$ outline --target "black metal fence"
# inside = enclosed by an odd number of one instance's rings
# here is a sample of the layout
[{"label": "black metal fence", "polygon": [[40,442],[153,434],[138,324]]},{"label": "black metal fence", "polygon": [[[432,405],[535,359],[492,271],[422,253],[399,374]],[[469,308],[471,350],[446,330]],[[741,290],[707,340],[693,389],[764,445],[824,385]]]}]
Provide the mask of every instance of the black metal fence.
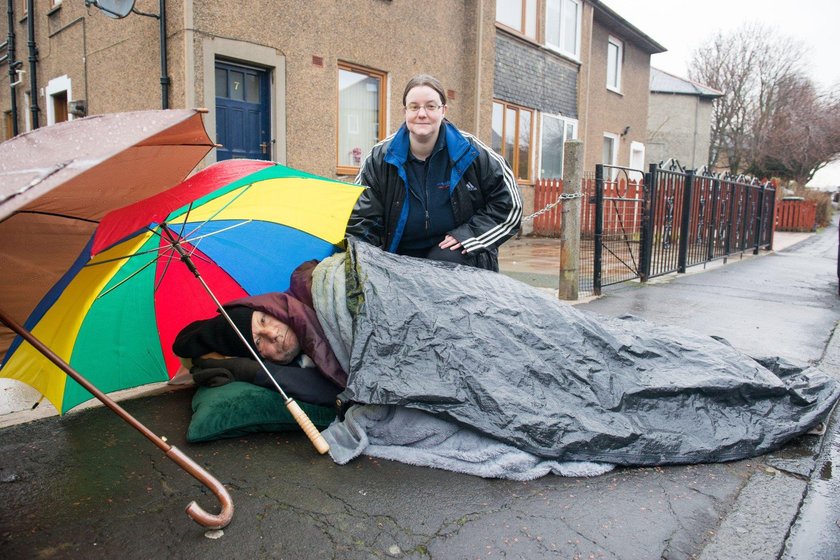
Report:
[{"label": "black metal fence", "polygon": [[[597,165],[594,181],[584,181],[589,205],[584,205],[581,234],[581,280],[579,291],[600,294],[602,287],[638,278],[642,280],[674,272],[685,272],[687,268],[750,251],[757,253],[762,248],[771,248],[775,205],[775,189],[769,184],[741,176],[717,175],[682,169],[676,162],[666,166],[651,165],[647,173],[625,167]],[[588,267],[583,261],[592,258],[591,286],[584,274]]]}]

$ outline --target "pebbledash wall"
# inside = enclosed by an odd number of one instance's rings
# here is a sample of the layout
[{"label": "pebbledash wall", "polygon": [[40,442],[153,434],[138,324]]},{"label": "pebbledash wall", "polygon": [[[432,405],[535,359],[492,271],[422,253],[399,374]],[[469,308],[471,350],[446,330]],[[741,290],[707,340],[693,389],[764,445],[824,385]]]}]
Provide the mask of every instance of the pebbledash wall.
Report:
[{"label": "pebbledash wall", "polygon": [[[439,78],[450,93],[448,117],[457,125],[489,141],[493,82],[495,7],[493,0],[394,2],[387,0],[290,0],[268,3],[237,2],[230,0],[170,0],[166,1],[168,74],[170,78],[169,107],[207,107],[205,123],[211,136],[215,136],[215,64],[217,60],[253,66],[270,71],[272,159],[318,175],[348,179],[348,175],[337,175],[338,62],[384,72],[387,95],[383,133],[393,132],[403,123],[402,90],[411,76],[427,72]],[[41,126],[47,125],[48,85],[52,79],[68,85],[68,101],[85,100],[88,114],[161,108],[159,20],[134,14],[118,21],[83,3],[66,0],[50,8],[50,1],[35,1],[34,18],[38,51],[37,76]],[[27,66],[27,14],[15,14],[16,58]],[[29,107],[24,100],[30,84],[27,78],[16,90],[20,132],[25,131]],[[11,111],[8,67],[0,64],[0,111]],[[136,9],[148,13],[158,13],[159,0],[137,0]],[[8,21],[0,24],[0,34],[8,35]],[[209,154],[204,163],[215,161],[215,153]],[[16,7],[26,4],[25,0],[13,0]]]},{"label": "pebbledash wall", "polygon": [[[584,142],[587,170],[599,163],[604,132],[619,134],[629,125],[629,134],[622,135],[618,163],[627,165],[631,143],[645,141],[650,53],[663,49],[597,0],[581,1],[580,59],[570,58],[545,46],[545,2],[539,2],[536,37],[526,38],[496,23],[495,0],[430,0],[415,3],[402,0],[289,0],[261,3],[226,0],[166,0],[166,33],[170,107],[207,107],[205,122],[211,137],[216,135],[215,63],[230,62],[267,70],[270,77],[270,159],[322,176],[352,179],[353,173],[338,174],[337,156],[338,66],[343,63],[380,72],[385,76],[386,97],[381,134],[386,137],[403,123],[402,91],[410,76],[428,72],[440,78],[449,93],[449,119],[490,145],[494,99],[541,112],[578,120],[578,138]],[[45,0],[32,3],[37,50],[35,102],[39,105],[39,125],[49,125],[51,94],[66,91],[68,101],[85,101],[88,115],[162,107],[159,20],[134,14],[118,21],[76,0]],[[606,90],[606,42],[611,34],[625,41],[621,93]],[[30,72],[27,29],[31,19],[20,8],[32,0],[13,0],[16,59]],[[15,91],[21,133],[31,118],[27,96],[31,88],[28,73]],[[0,109],[8,116],[11,107],[8,65],[0,61]],[[537,168],[541,123],[538,113],[533,126],[531,166]],[[136,0],[137,11],[156,14],[162,0]],[[0,33],[8,37],[8,18],[0,18]],[[528,212],[530,185],[523,185]],[[204,163],[215,161],[215,153],[210,153]]]}]

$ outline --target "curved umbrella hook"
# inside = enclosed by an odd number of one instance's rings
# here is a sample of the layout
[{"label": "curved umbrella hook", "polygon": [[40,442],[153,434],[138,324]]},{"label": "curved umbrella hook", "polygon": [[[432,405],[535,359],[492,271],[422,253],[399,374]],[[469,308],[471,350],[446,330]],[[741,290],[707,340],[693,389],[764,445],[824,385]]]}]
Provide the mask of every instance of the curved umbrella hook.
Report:
[{"label": "curved umbrella hook", "polygon": [[231,522],[234,509],[230,495],[219,481],[177,448],[168,444],[165,439],[155,434],[109,397],[91,383],[21,325],[0,309],[0,321],[27,341],[39,352],[88,391],[95,397],[162,450],[174,462],[211,490],[221,502],[221,512],[215,516],[202,509],[195,501],[189,503],[185,512],[199,524],[210,529],[221,529]]},{"label": "curved umbrella hook", "polygon": [[226,488],[214,477],[179,449],[174,446],[170,446],[169,451],[166,452],[166,456],[190,474],[214,493],[220,502],[221,508],[220,513],[216,515],[208,513],[194,501],[190,502],[185,509],[186,513],[199,524],[210,529],[221,529],[227,526],[232,520],[234,508],[231,498]]}]

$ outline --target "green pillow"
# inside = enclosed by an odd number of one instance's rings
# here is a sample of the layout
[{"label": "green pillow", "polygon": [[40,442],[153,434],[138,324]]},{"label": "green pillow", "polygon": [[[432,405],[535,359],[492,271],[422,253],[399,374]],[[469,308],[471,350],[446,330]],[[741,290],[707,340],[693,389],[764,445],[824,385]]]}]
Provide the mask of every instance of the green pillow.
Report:
[{"label": "green pillow", "polygon": [[[187,441],[193,443],[225,438],[232,438],[258,432],[272,432],[298,430],[300,428],[287,409],[283,399],[277,391],[244,382],[232,382],[218,387],[198,387],[192,401],[193,414],[187,433]],[[305,403],[298,401],[299,405],[317,428],[322,429],[328,426],[335,418],[335,409]]]}]

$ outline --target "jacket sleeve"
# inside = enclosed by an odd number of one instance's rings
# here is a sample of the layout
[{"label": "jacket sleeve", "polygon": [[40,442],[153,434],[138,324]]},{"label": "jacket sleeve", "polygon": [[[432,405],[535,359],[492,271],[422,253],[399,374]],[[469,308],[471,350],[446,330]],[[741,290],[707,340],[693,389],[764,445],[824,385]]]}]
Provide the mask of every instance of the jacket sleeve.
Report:
[{"label": "jacket sleeve", "polygon": [[478,209],[468,221],[451,232],[452,236],[460,241],[467,253],[484,250],[497,247],[514,235],[519,231],[522,215],[521,192],[512,171],[503,158],[488,148],[480,144],[475,146],[479,153],[473,164],[479,184],[475,186],[481,191],[484,201],[484,208]]},{"label": "jacket sleeve", "polygon": [[377,247],[384,248],[385,235],[384,210],[381,192],[380,175],[376,172],[374,160],[371,152],[365,160],[356,178],[355,183],[366,187],[360,196],[351,214],[346,231],[346,236],[361,240]]}]

